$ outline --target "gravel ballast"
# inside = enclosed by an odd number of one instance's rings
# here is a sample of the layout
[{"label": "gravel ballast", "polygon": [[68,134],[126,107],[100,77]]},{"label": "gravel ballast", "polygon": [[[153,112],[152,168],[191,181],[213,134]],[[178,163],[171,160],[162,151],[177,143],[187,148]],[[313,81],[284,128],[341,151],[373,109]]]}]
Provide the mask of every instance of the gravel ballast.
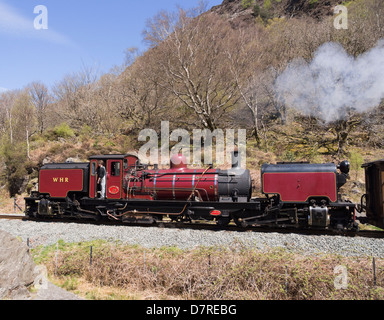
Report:
[{"label": "gravel ballast", "polygon": [[316,236],[291,234],[248,232],[216,231],[146,227],[116,226],[86,224],[24,221],[16,220],[0,220],[0,230],[4,230],[25,242],[29,239],[30,248],[55,244],[60,240],[71,243],[99,240],[116,241],[131,245],[139,245],[149,248],[157,248],[167,246],[174,246],[183,249],[190,249],[201,246],[210,247],[230,247],[244,247],[262,250],[273,248],[284,248],[290,251],[305,254],[336,254],[344,256],[370,256],[384,259],[384,239],[356,238],[337,236]]}]

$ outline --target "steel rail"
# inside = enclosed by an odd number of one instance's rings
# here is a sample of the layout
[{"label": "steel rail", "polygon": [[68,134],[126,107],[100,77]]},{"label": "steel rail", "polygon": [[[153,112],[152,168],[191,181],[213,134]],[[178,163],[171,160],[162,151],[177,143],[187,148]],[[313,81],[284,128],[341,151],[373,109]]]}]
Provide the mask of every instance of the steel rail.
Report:
[{"label": "steel rail", "polygon": [[27,218],[23,215],[17,214],[19,215],[15,214],[0,214],[0,219],[9,220],[23,220]]}]

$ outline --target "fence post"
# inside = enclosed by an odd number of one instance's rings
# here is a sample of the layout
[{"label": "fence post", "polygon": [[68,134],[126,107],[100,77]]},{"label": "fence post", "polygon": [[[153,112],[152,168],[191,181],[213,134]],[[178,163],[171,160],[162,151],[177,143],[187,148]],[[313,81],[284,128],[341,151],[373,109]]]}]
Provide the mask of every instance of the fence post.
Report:
[{"label": "fence post", "polygon": [[373,257],[373,262],[372,260],[373,266],[373,274],[374,286],[376,286],[376,270],[375,257]]},{"label": "fence post", "polygon": [[287,289],[288,283],[288,278],[287,265],[285,265],[285,290],[287,294],[288,291],[288,287]]},{"label": "fence post", "polygon": [[59,247],[59,243],[57,242],[56,258],[55,261],[55,276],[57,276],[57,270],[58,256]]},{"label": "fence post", "polygon": [[90,246],[90,266],[92,266],[92,262],[93,250],[93,246]]},{"label": "fence post", "polygon": [[144,269],[143,267],[144,271],[144,274],[146,272],[146,268],[145,264],[146,252],[144,247]]}]

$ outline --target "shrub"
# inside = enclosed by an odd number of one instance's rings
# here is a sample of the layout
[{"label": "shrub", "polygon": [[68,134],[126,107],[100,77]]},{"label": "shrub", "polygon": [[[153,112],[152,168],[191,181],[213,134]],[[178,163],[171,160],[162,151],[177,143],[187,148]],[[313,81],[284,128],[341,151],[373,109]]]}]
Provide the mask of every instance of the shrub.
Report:
[{"label": "shrub", "polygon": [[68,124],[64,122],[58,126],[56,126],[53,130],[53,131],[58,138],[60,137],[63,138],[68,138],[74,136],[74,132],[73,131],[69,126]]},{"label": "shrub", "polygon": [[254,4],[254,0],[242,0],[241,3],[243,9],[246,9],[250,7]]},{"label": "shrub", "polygon": [[261,8],[260,11],[260,16],[263,21],[266,22],[273,17],[273,14],[266,8]]},{"label": "shrub", "polygon": [[271,9],[272,5],[272,1],[270,0],[264,0],[264,9],[268,9],[267,10]]},{"label": "shrub", "polygon": [[60,138],[67,139],[74,136],[75,135],[74,132],[67,123],[64,122],[59,125],[49,130],[45,133],[45,135],[47,139],[52,141],[56,140]]},{"label": "shrub", "polygon": [[260,15],[261,9],[259,5],[257,4],[255,4],[253,8],[253,14],[256,18],[257,17]]}]

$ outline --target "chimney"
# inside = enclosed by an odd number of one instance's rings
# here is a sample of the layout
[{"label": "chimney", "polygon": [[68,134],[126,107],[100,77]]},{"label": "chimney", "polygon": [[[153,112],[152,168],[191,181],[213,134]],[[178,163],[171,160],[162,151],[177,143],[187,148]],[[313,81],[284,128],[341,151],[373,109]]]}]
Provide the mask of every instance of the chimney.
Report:
[{"label": "chimney", "polygon": [[232,154],[232,167],[233,169],[240,168],[241,168],[241,159],[240,154],[238,148],[235,148],[235,149]]}]

